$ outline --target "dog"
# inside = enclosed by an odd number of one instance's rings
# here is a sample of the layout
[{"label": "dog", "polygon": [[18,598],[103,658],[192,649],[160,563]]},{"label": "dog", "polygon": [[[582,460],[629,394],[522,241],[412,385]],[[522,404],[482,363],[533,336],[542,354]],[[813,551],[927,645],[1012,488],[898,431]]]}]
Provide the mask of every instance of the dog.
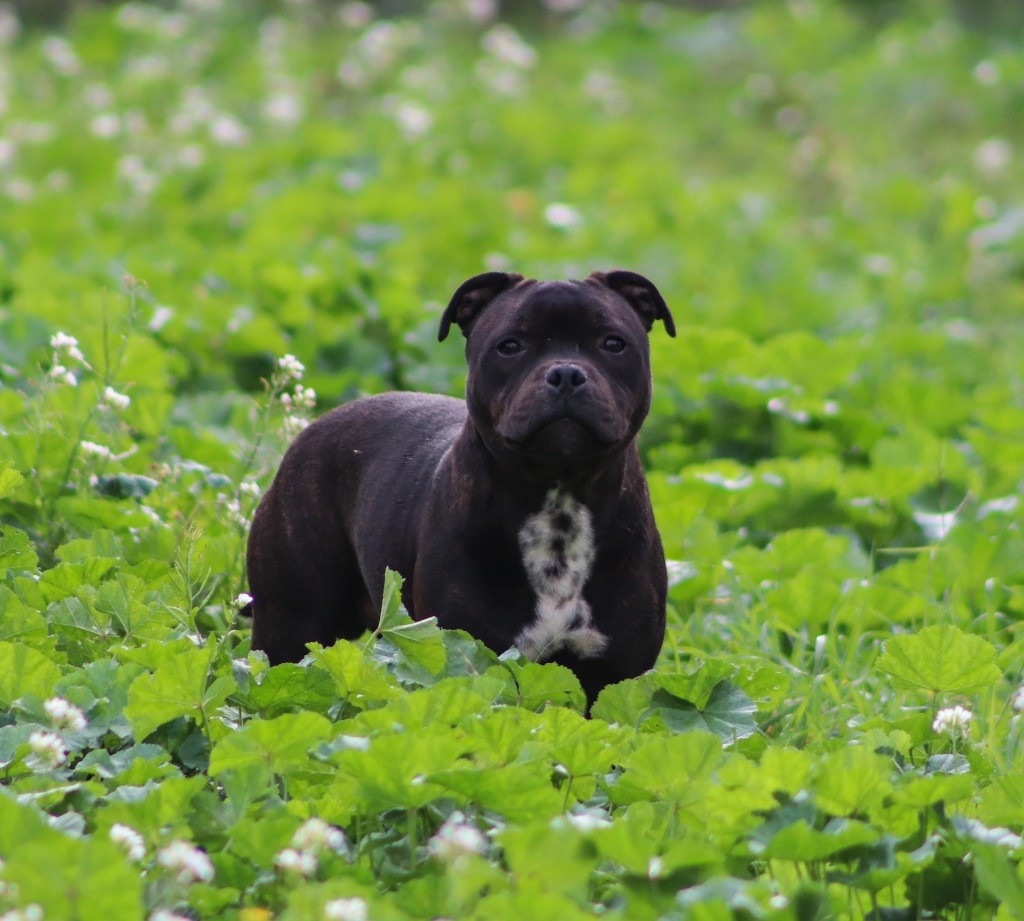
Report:
[{"label": "dog", "polygon": [[501,271],[476,275],[457,288],[440,321],[439,341],[457,324],[466,338],[466,400],[404,391],[367,397],[329,411],[301,432],[287,452],[253,519],[246,553],[253,619],[252,645],[275,663],[301,660],[310,641],[330,646],[338,638],[354,639],[378,624],[386,567],[404,576],[403,601],[413,619],[435,616],[440,627],[465,630],[499,654],[515,645],[528,659],[561,663],[575,672],[591,703],[604,686],[642,673],[654,665],[665,635],[667,568],[635,440],[650,407],[652,389],[648,335],[658,320],[675,336],[673,317],[655,285],[640,274],[618,270],[572,281],[540,281]]}]

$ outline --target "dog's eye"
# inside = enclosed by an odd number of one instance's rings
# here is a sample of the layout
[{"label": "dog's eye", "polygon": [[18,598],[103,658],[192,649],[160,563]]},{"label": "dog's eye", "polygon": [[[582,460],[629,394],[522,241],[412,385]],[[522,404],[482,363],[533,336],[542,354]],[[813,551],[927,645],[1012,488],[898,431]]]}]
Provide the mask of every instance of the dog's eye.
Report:
[{"label": "dog's eye", "polygon": [[615,353],[621,352],[625,349],[626,345],[625,341],[621,337],[615,336],[607,336],[602,344],[602,348],[607,351]]},{"label": "dog's eye", "polygon": [[502,341],[497,347],[498,352],[505,356],[512,356],[522,351],[522,346],[518,340],[510,338]]}]

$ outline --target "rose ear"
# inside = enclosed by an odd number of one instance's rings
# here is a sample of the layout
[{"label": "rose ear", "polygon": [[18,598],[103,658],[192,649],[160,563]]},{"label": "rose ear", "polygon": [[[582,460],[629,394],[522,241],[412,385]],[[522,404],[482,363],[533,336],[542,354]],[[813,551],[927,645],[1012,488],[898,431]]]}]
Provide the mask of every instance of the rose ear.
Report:
[{"label": "rose ear", "polygon": [[666,303],[655,285],[645,277],[630,271],[616,270],[607,273],[597,272],[591,273],[588,279],[604,285],[623,297],[638,314],[648,332],[650,332],[655,321],[662,320],[669,335],[674,337],[676,333],[674,322]]},{"label": "rose ear", "polygon": [[499,272],[489,272],[474,276],[466,281],[456,290],[442,316],[438,338],[442,342],[447,336],[453,322],[459,326],[467,337],[472,323],[487,304],[505,290],[523,280],[523,275]]}]

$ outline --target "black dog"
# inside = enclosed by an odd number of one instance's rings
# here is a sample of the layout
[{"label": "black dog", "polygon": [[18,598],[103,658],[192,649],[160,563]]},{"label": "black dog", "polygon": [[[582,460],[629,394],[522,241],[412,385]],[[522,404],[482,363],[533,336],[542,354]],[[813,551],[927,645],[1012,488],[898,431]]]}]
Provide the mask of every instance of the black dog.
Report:
[{"label": "black dog", "polygon": [[616,271],[577,281],[541,282],[495,271],[470,278],[456,291],[441,320],[439,340],[457,323],[467,338],[467,400],[414,393],[387,393],[333,409],[303,431],[289,449],[252,522],[247,561],[253,612],[253,647],[266,651],[272,663],[300,660],[312,640],[326,645],[376,627],[386,566],[404,575],[403,601],[414,619],[435,615],[441,627],[464,629],[499,653],[514,645],[530,659],[562,663],[575,671],[591,701],[604,685],[637,675],[653,666],[664,638],[667,570],[635,441],[652,399],[647,334],[658,319],[675,335],[671,314],[654,284],[634,272]]}]

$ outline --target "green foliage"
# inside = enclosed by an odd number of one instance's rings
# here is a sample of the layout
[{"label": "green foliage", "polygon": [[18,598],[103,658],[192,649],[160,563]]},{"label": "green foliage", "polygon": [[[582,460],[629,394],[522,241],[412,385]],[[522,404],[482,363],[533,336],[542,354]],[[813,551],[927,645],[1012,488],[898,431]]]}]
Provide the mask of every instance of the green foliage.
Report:
[{"label": "green foliage", "polygon": [[[1024,913],[1024,751],[1019,720],[1024,579],[1023,217],[1020,187],[1022,48],[1017,32],[985,33],[977,4],[798,2],[702,12],[673,4],[553,3],[488,22],[484,4],[189,3],[79,5],[65,26],[21,28],[0,3],[0,915],[131,920],[166,910],[197,919],[333,918],[1006,919]],[[461,345],[435,342],[442,304],[469,274],[503,266],[542,278],[623,266],[649,274],[674,310],[679,337],[651,334],[654,400],[640,443],[671,574],[668,638],[653,672],[606,687],[590,710],[575,675],[406,615],[399,576],[388,572],[378,629],[275,667],[251,646],[243,599],[246,525],[290,438],[313,416],[353,396],[399,387],[462,393]]]}]

